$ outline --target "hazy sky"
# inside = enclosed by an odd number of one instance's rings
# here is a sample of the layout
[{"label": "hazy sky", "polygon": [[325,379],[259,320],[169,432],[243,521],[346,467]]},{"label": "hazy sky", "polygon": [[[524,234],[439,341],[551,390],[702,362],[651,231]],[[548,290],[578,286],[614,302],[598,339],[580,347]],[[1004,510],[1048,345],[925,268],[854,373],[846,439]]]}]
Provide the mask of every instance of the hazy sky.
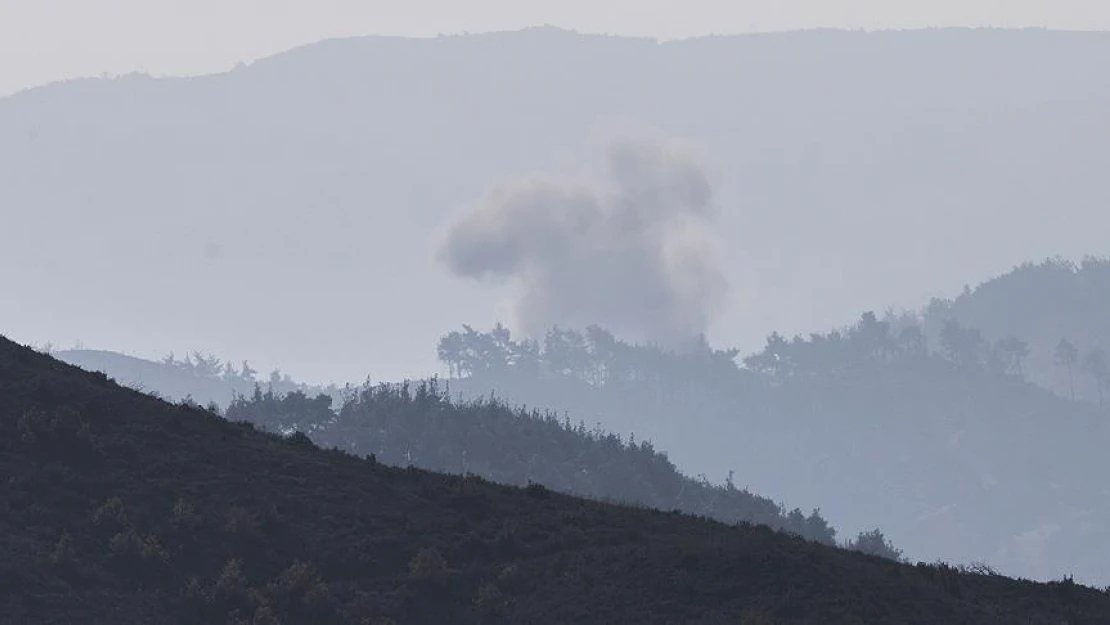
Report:
[{"label": "hazy sky", "polygon": [[420,36],[517,28],[545,23],[582,31],[675,38],[712,33],[720,34],[819,27],[865,28],[872,29],[960,25],[1110,30],[1110,2],[1103,0],[498,0],[145,0],[0,0],[0,96],[62,78],[141,71],[157,74],[189,74],[219,71],[243,60],[249,60],[325,38],[361,34],[400,34]]}]

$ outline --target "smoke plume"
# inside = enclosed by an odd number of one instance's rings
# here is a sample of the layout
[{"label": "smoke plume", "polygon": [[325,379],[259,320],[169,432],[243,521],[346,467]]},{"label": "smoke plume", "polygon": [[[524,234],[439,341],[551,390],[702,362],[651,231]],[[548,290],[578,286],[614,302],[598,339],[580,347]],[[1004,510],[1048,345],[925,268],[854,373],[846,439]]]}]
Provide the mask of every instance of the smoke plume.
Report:
[{"label": "smoke plume", "polygon": [[437,254],[455,275],[480,279],[509,279],[520,286],[514,325],[527,334],[538,334],[555,325],[580,328],[594,323],[637,339],[678,346],[704,332],[722,304],[727,285],[715,258],[711,228],[714,217],[711,183],[704,169],[684,150],[673,143],[624,139],[610,143],[606,152],[607,175],[604,185],[562,181],[552,178],[529,178],[501,186],[473,205],[448,229]]}]

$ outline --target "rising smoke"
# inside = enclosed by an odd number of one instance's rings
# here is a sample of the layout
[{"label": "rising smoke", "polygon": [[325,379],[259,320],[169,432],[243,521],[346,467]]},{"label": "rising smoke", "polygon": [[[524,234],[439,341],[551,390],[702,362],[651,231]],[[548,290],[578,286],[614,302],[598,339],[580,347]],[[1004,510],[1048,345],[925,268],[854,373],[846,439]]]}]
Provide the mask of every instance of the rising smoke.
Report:
[{"label": "rising smoke", "polygon": [[471,207],[448,229],[437,255],[456,275],[480,279],[507,279],[517,282],[521,290],[515,304],[515,324],[523,333],[536,335],[555,325],[581,328],[594,323],[633,338],[676,347],[704,333],[721,306],[727,286],[716,260],[711,229],[714,216],[711,185],[704,169],[676,143],[625,139],[612,142],[607,149],[607,181],[603,186],[545,178],[528,178],[499,187]]}]

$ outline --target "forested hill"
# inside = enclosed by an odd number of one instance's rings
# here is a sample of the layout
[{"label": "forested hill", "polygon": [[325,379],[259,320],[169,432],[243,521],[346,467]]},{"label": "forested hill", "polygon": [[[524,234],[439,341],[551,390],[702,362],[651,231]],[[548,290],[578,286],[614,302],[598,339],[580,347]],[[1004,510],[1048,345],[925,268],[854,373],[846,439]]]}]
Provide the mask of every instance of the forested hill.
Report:
[{"label": "forested hill", "polygon": [[1011,573],[1046,579],[1069,573],[1103,584],[1110,583],[1110,502],[1098,476],[1110,471],[1108,415],[1094,406],[1061,398],[1022,379],[1022,352],[1010,341],[987,341],[974,329],[952,324],[937,346],[918,325],[891,326],[868,313],[847,330],[790,339],[773,334],[762,351],[737,362],[734,352],[702,348],[682,355],[625,343],[598,327],[587,331],[553,330],[541,341],[515,340],[501,327],[485,333],[466,328],[441,340],[441,356],[462,378],[451,381],[452,392],[478,397],[494,391],[511,402],[558,409],[621,432],[634,427],[637,436],[659,442],[681,470],[721,477],[733,470],[743,486],[793,502],[820,502],[822,512],[848,533],[876,525],[911,558],[987,562]]},{"label": "forested hill", "polygon": [[1106,355],[1110,347],[1110,258],[1089,258],[1076,262],[1056,258],[1038,264],[1026,263],[1003,275],[987,281],[951,300],[936,300],[922,312],[922,318],[930,334],[939,336],[948,320],[981,330],[985,338],[993,340],[1015,337],[1026,344],[1025,375],[1031,380],[1064,396],[1073,396],[1095,403],[1105,403],[1110,385],[1110,358]]},{"label": "forested hill", "polygon": [[[612,432],[564,415],[512,408],[496,401],[451,402],[444,387],[431,384],[316,388],[295,382],[278,370],[263,379],[245,362],[238,368],[217,358],[195,353],[180,359],[170,356],[158,363],[109,352],[91,351],[58,351],[57,358],[88,370],[102,372],[121,384],[172,400],[209,405],[235,421],[247,421],[271,431],[303,431],[320,444],[361,454],[373,453],[384,463],[452,473],[472,473],[496,482],[523,485],[533,480],[560,492],[709,516],[727,522],[761,523],[830,545],[836,543],[836,532],[816,510],[791,509],[732,485],[684,475],[649,440],[636,440],[634,432]],[[862,543],[867,550],[894,557],[896,553],[882,539]],[[857,546],[860,538],[848,536],[852,546]]]},{"label": "forested hill", "polygon": [[1110,596],[1069,582],[1042,585],[933,566],[911,566],[822,546],[760,528],[734,527],[682,515],[625,508],[558,495],[539,487],[513,488],[470,479],[395,468],[312,446],[301,435],[286,439],[232,423],[195,407],[171,405],[0,339],[0,469],[5,477],[0,507],[0,573],[5,581],[0,603],[4,621],[32,625],[43,623],[440,623],[903,623],[909,624],[1055,622],[1098,625],[1110,622]]},{"label": "forested hill", "polygon": [[[250,422],[269,431],[306,433],[321,446],[346,450],[357,455],[373,454],[378,461],[395,466],[413,466],[438,472],[475,475],[499,483],[523,486],[533,482],[559,492],[663,510],[678,510],[730,523],[743,522],[765,525],[829,545],[836,544],[836,532],[816,510],[806,515],[798,508],[788,511],[770,499],[739,489],[730,481],[723,485],[684,476],[653,444],[570,421],[566,416],[561,422],[555,414],[513,409],[495,400],[451,402],[442,387],[434,383],[363,386],[335,412],[328,396],[309,397],[299,391],[281,396],[269,390],[235,400],[225,414],[229,420]],[[844,543],[849,547],[896,559],[899,555],[877,529]]]}]

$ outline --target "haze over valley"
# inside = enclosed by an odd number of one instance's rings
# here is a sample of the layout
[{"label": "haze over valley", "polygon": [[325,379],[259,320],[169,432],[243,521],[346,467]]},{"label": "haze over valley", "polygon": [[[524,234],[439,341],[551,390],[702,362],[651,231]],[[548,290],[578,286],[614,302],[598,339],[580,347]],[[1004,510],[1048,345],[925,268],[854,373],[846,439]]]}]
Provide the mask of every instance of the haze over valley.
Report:
[{"label": "haze over valley", "polygon": [[11,225],[30,234],[3,248],[3,279],[22,295],[19,307],[4,314],[9,333],[29,343],[83,344],[156,358],[176,348],[238,354],[312,381],[425,375],[435,364],[435,351],[421,347],[461,322],[482,326],[511,319],[519,285],[459,281],[435,258],[439,235],[453,218],[497,187],[537,175],[579,178],[604,176],[604,146],[615,138],[656,134],[693,145],[710,178],[720,270],[729,287],[708,337],[753,352],[770,332],[803,333],[852,322],[861,310],[920,306],[1026,261],[1099,254],[1107,204],[1105,107],[1110,89],[1098,76],[1110,53],[1110,39],[1098,33],[950,30],[868,33],[830,32],[702,38],[666,44],[540,28],[520,32],[420,40],[375,37],[324,41],[212,77],[90,79],[47,86],[0,100],[0,203],[21,207]]}]

